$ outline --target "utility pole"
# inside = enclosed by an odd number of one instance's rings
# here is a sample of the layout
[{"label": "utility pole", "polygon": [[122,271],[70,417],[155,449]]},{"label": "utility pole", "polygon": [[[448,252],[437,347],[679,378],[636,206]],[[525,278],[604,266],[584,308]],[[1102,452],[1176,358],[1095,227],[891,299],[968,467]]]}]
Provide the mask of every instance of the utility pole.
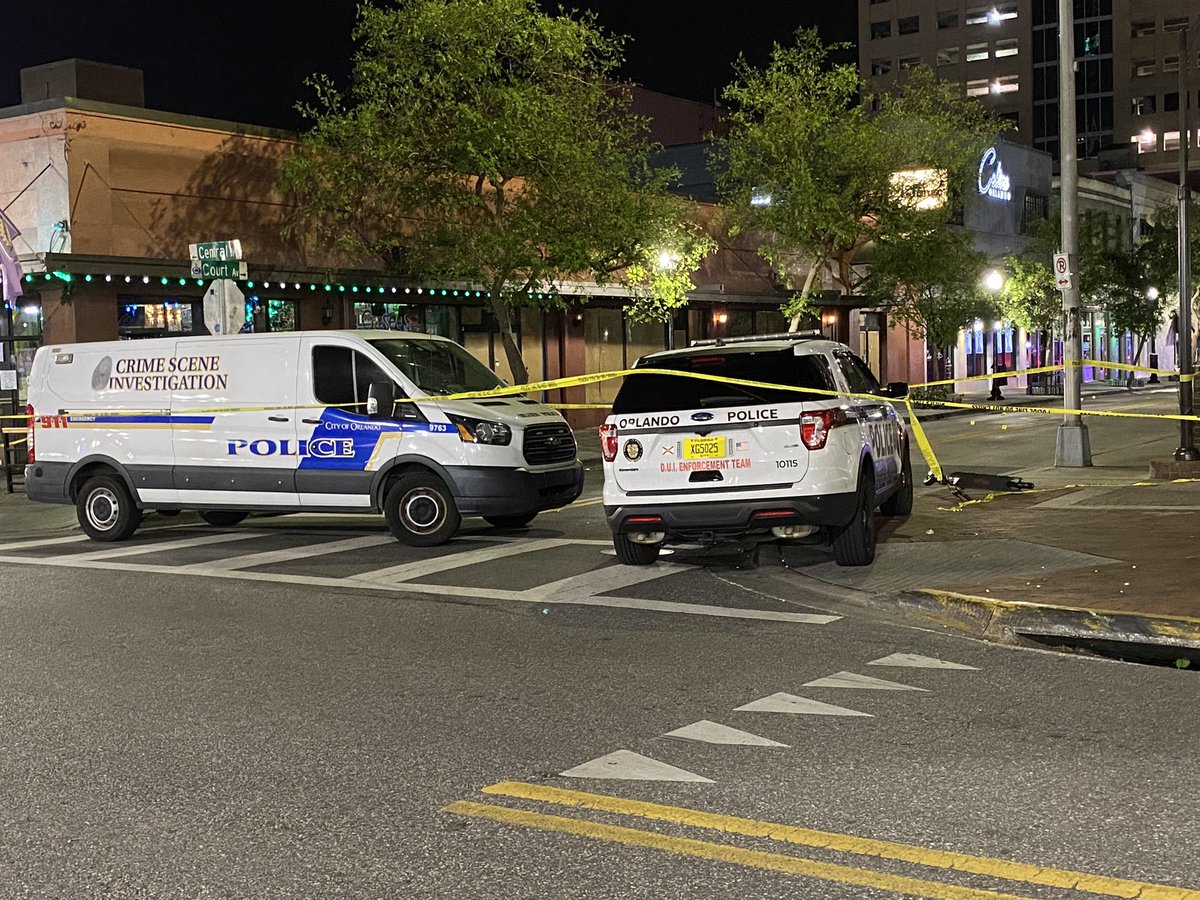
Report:
[{"label": "utility pole", "polygon": [[[1188,182],[1189,146],[1193,134],[1189,120],[1191,101],[1187,76],[1191,41],[1200,34],[1200,27],[1193,25],[1179,32],[1180,62],[1178,78],[1179,92],[1179,119],[1180,123],[1178,209],[1178,264],[1179,304],[1178,327],[1179,411],[1182,416],[1194,415],[1194,388],[1190,376],[1193,370],[1192,306],[1191,297],[1192,289],[1190,247],[1190,187]],[[1200,452],[1194,444],[1194,423],[1189,420],[1180,420],[1180,444],[1173,454],[1176,461],[1200,461]]]},{"label": "utility pole", "polygon": [[1087,428],[1078,412],[1081,408],[1082,369],[1080,365],[1082,340],[1079,310],[1078,233],[1077,211],[1078,189],[1074,27],[1073,0],[1058,0],[1059,44],[1060,195],[1062,250],[1070,261],[1070,285],[1063,290],[1064,330],[1064,408],[1076,413],[1067,412],[1057,434],[1054,465],[1062,467],[1090,466],[1092,462]]}]

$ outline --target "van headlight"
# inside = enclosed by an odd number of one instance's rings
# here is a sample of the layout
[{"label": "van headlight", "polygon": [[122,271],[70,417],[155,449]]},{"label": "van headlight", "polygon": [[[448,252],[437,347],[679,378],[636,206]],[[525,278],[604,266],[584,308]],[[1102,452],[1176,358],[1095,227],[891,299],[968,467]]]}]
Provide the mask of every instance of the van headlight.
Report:
[{"label": "van headlight", "polygon": [[498,445],[509,445],[512,438],[511,428],[507,424],[453,415],[448,415],[449,419],[455,426],[462,442]]}]

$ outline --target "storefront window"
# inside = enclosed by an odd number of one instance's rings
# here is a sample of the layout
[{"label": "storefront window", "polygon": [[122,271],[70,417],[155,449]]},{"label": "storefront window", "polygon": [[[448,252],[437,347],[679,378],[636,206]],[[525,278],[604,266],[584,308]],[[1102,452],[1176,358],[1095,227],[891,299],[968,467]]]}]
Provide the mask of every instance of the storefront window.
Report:
[{"label": "storefront window", "polygon": [[[585,371],[591,374],[624,369],[623,310],[588,307],[584,313],[585,351]],[[587,385],[585,389],[585,403],[611,403],[621,383],[619,378]]]},{"label": "storefront window", "polygon": [[178,298],[155,298],[151,300],[138,297],[118,296],[118,335],[123,339],[159,337],[175,334],[207,334],[203,321],[202,301]]},{"label": "storefront window", "polygon": [[298,330],[297,301],[275,298],[263,298],[258,295],[251,295],[246,298],[246,324],[242,329],[242,333],[288,332]]},{"label": "storefront window", "polygon": [[[0,371],[9,372],[16,370],[17,407],[21,407],[25,404],[28,379],[34,356],[39,345],[42,328],[42,309],[36,294],[18,298],[15,309],[0,305]],[[5,405],[12,397],[12,374],[0,375],[4,385],[0,390],[0,406],[6,412],[16,412]]]},{"label": "storefront window", "polygon": [[426,307],[413,304],[383,303],[354,303],[355,327],[359,329],[372,329],[396,331],[426,332],[425,316]]}]

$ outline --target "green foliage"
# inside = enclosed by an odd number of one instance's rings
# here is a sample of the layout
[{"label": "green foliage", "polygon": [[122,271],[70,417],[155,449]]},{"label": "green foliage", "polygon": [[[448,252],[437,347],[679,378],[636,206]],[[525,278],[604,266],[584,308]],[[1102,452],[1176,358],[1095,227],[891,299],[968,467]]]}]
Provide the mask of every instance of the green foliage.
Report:
[{"label": "green foliage", "polygon": [[[820,272],[832,265],[845,292],[858,287],[853,268],[860,249],[885,234],[894,241],[910,230],[922,231],[949,219],[958,189],[987,144],[1008,125],[990,119],[979,104],[961,97],[956,87],[939,81],[928,68],[912,69],[901,91],[871,101],[854,65],[833,65],[828,52],[839,47],[823,45],[815,31],[800,29],[792,46],[775,45],[770,63],[760,71],[741,58],[736,65],[736,79],[723,94],[731,106],[731,132],[720,146],[725,166],[718,185],[729,209],[733,229],[761,233],[765,239],[759,251],[796,294],[783,310],[793,316],[814,310],[821,289]],[[895,185],[893,175],[900,169],[930,169],[949,195],[939,207],[917,210],[916,201],[929,192],[929,184]],[[771,197],[769,205],[750,205],[752,195]]]},{"label": "green foliage", "polygon": [[976,318],[992,319],[996,310],[994,298],[981,286],[981,277],[987,265],[987,256],[972,250],[970,235],[964,231],[935,225],[896,234],[884,234],[877,239],[870,272],[862,284],[862,293],[875,304],[890,303],[890,317],[909,325],[933,347],[942,348],[956,344],[959,329],[970,324]]},{"label": "green foliage", "polygon": [[349,92],[343,95],[327,77],[313,78],[316,102],[300,107],[313,124],[284,169],[282,184],[299,202],[290,231],[314,244],[415,277],[481,284],[489,289],[515,376],[524,380],[525,370],[512,334],[512,307],[526,302],[529,291],[554,292],[554,282],[590,276],[601,282],[632,280],[641,315],[665,317],[681,300],[687,273],[671,278],[647,266],[667,239],[683,265],[693,265],[709,247],[686,206],[665,190],[674,172],[652,166],[644,121],[630,115],[628,92],[616,84],[615,73],[622,60],[622,40],[599,29],[592,16],[546,15],[533,0],[405,0],[381,6],[369,1],[361,4],[354,36],[358,45]]}]

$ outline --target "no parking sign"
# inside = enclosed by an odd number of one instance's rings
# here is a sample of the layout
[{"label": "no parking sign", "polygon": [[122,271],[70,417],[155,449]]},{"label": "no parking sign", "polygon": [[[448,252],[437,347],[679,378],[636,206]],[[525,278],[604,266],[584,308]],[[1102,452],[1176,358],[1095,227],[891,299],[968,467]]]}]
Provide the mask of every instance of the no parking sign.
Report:
[{"label": "no parking sign", "polygon": [[1068,253],[1056,253],[1053,258],[1053,267],[1057,290],[1062,291],[1070,290],[1073,286],[1074,267]]}]

